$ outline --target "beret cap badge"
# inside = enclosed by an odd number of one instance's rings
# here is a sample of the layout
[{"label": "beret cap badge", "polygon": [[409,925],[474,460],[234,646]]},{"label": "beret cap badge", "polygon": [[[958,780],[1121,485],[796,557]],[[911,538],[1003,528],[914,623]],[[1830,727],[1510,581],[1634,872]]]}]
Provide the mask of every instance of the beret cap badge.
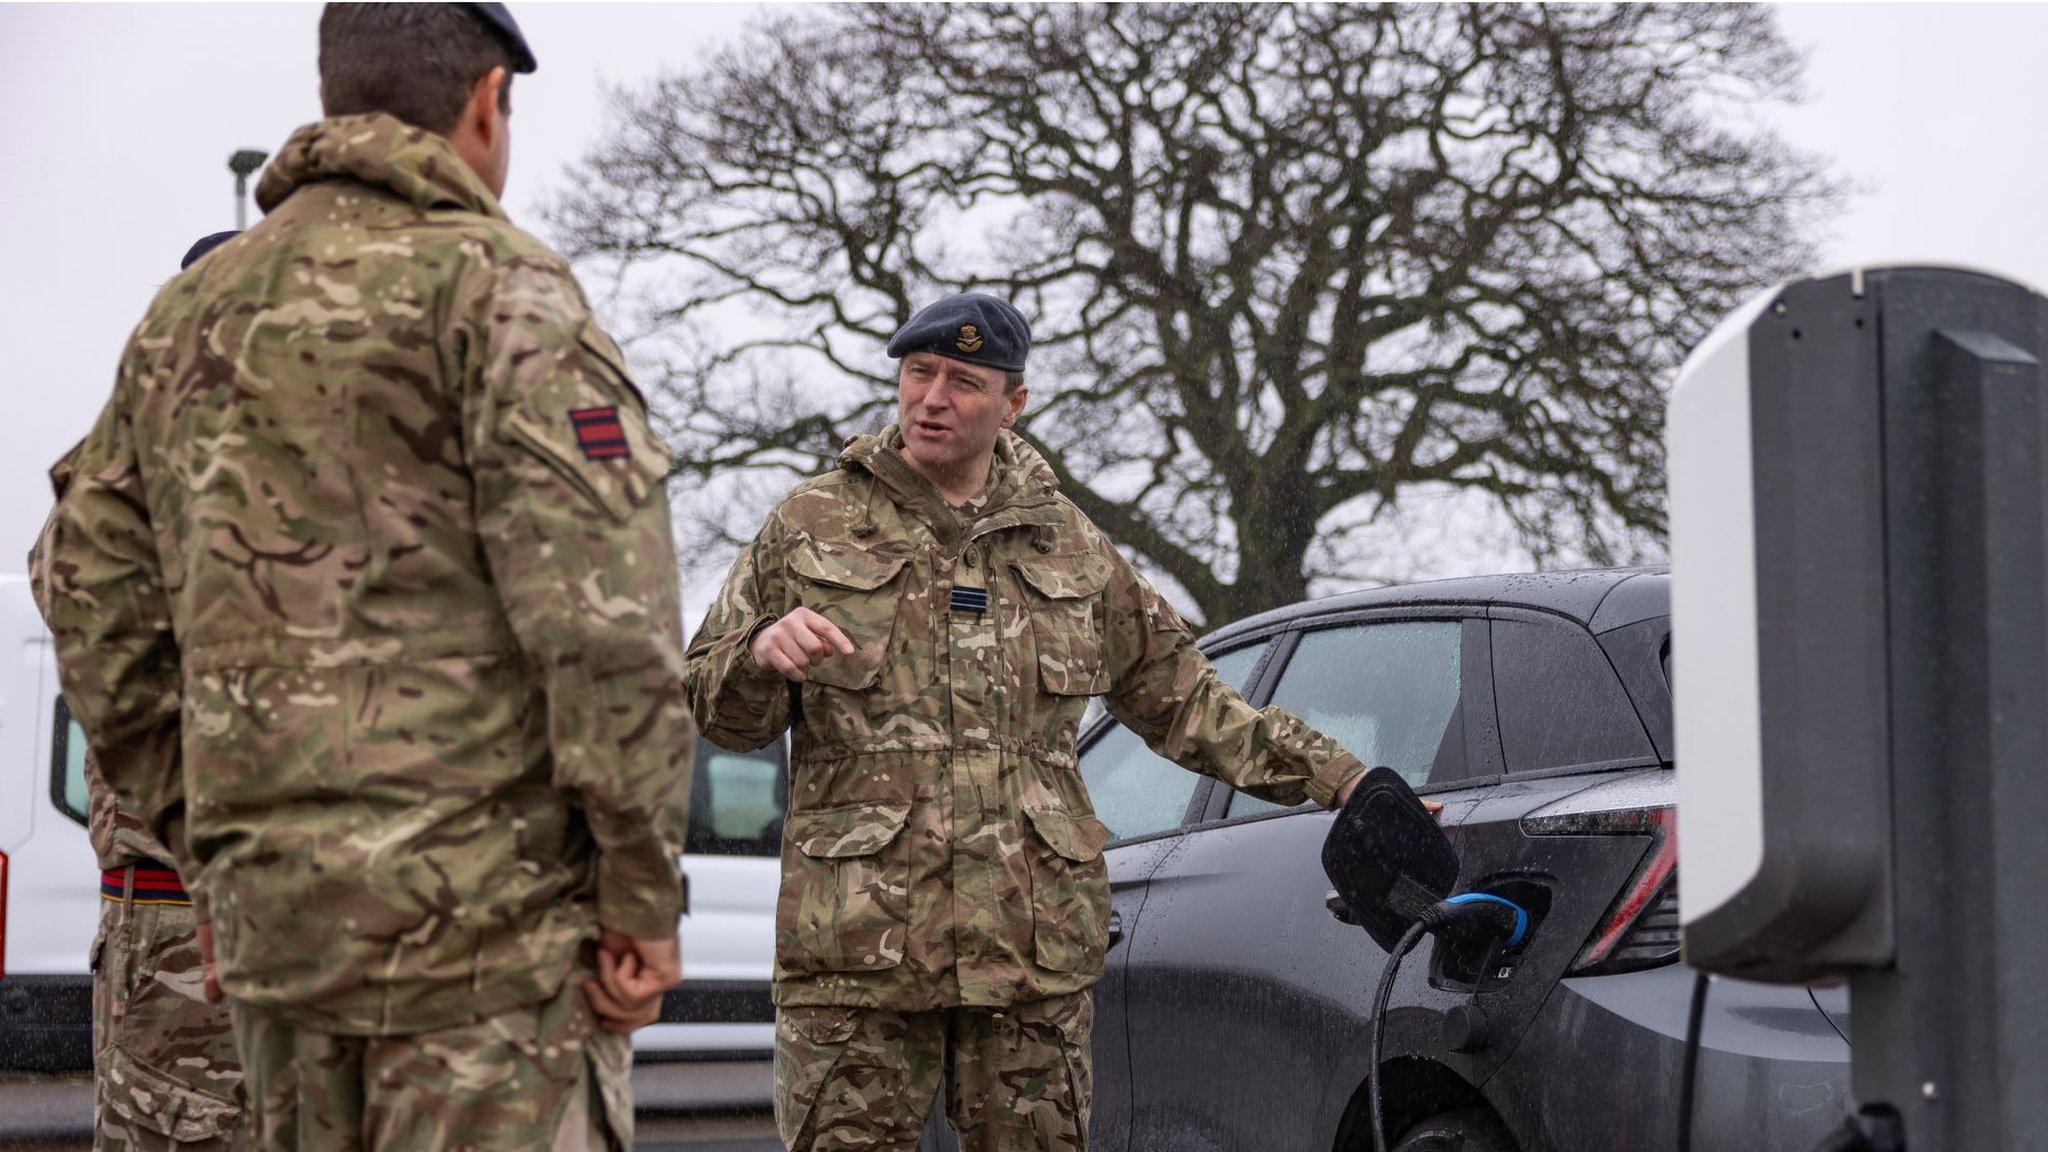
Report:
[{"label": "beret cap badge", "polygon": [[1024,372],[1030,341],[1030,327],[1024,316],[1008,302],[984,293],[969,292],[943,298],[920,309],[888,340],[887,355],[898,360],[913,353],[926,353],[1011,372]]}]

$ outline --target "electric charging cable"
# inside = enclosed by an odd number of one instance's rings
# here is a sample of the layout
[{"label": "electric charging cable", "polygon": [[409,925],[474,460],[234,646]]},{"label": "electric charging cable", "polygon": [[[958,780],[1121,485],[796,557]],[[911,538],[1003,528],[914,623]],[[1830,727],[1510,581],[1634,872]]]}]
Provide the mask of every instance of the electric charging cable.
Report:
[{"label": "electric charging cable", "polygon": [[1369,1046],[1370,1076],[1368,1083],[1369,1116],[1375,1152],[1387,1152],[1380,1083],[1386,1014],[1399,969],[1425,933],[1433,933],[1446,942],[1463,945],[1493,943],[1509,948],[1518,947],[1527,937],[1531,920],[1527,911],[1511,901],[1489,893],[1474,892],[1454,896],[1427,906],[1419,919],[1409,926],[1390,953],[1375,994]]},{"label": "electric charging cable", "polygon": [[[1895,1109],[1880,1105],[1867,1105],[1847,1116],[1811,1152],[1903,1152],[1905,1147],[1903,1124]],[[1690,1000],[1681,1075],[1677,1152],[1690,1152],[1695,1109],[1699,1051],[1710,976],[1706,971],[1697,971]]]},{"label": "electric charging cable", "polygon": [[1697,972],[1690,999],[1684,1052],[1682,1061],[1679,1106],[1679,1123],[1676,1146],[1677,1152],[1690,1152],[1695,1101],[1699,1047],[1710,977],[1704,970]]}]

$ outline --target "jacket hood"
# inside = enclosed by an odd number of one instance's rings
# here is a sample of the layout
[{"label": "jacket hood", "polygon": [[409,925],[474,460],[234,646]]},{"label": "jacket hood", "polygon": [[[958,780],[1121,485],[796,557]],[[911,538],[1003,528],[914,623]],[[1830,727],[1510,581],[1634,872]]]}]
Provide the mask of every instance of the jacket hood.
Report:
[{"label": "jacket hood", "polygon": [[[1023,437],[1008,429],[1001,430],[994,452],[991,507],[1049,496],[1058,491],[1058,480],[1050,465]],[[929,483],[909,466],[900,453],[902,441],[899,426],[891,424],[878,434],[851,437],[836,461],[845,470],[861,469],[869,472],[900,497],[911,496],[930,489]]]},{"label": "jacket hood", "polygon": [[256,203],[266,213],[273,211],[301,186],[333,179],[352,179],[385,189],[423,209],[456,208],[504,220],[505,212],[477,174],[465,164],[442,135],[408,124],[383,112],[327,118],[296,130],[267,167],[256,188]]}]

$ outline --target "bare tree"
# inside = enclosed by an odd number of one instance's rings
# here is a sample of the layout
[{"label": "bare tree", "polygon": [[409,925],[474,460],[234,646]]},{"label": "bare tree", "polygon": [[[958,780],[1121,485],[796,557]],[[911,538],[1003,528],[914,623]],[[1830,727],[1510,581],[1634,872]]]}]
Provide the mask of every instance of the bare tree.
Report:
[{"label": "bare tree", "polygon": [[880,346],[922,302],[971,287],[1012,297],[1035,325],[1027,431],[1084,512],[1216,623],[1309,594],[1310,582],[1374,573],[1362,534],[1416,492],[1477,494],[1538,561],[1615,562],[1656,552],[1663,528],[1662,384],[1693,342],[1744,295],[1809,264],[1809,233],[1841,195],[1819,164],[1752,123],[1757,104],[1792,98],[1803,63],[1764,9],[1734,6],[1016,6],[834,7],[771,20],[709,62],[616,95],[603,135],[549,214],[558,237],[615,295],[680,464],[703,481],[685,551],[721,561],[788,481],[828,465],[846,434],[876,430],[893,416],[893,371]]}]

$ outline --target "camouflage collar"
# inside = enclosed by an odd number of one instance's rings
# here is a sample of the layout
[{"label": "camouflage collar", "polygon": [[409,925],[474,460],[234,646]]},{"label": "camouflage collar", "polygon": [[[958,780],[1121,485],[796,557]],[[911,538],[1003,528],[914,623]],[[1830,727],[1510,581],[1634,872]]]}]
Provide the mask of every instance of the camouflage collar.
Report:
[{"label": "camouflage collar", "polygon": [[444,137],[381,112],[328,118],[299,128],[286,142],[261,177],[255,194],[259,207],[268,214],[302,185],[335,179],[353,179],[387,190],[424,209],[451,208],[503,219],[506,214],[478,175],[463,162]]},{"label": "camouflage collar", "polygon": [[1043,457],[1016,433],[1004,429],[997,443],[986,505],[975,515],[954,508],[900,455],[901,436],[894,424],[879,434],[853,437],[837,460],[841,469],[869,472],[898,506],[926,521],[943,540],[952,542],[1014,525],[1054,522],[1043,514],[1056,503],[1057,480]]},{"label": "camouflage collar", "polygon": [[[1049,464],[1020,434],[1005,428],[999,435],[994,454],[991,495],[1010,500],[1048,494],[1058,489],[1058,481]],[[901,434],[897,425],[891,424],[877,434],[856,436],[849,439],[837,460],[838,467],[849,469],[857,467],[876,474],[894,487],[899,474],[915,477],[921,485],[924,479],[900,459]],[[886,461],[893,456],[898,467],[892,468]],[[891,475],[881,476],[877,469],[887,470]]]}]

